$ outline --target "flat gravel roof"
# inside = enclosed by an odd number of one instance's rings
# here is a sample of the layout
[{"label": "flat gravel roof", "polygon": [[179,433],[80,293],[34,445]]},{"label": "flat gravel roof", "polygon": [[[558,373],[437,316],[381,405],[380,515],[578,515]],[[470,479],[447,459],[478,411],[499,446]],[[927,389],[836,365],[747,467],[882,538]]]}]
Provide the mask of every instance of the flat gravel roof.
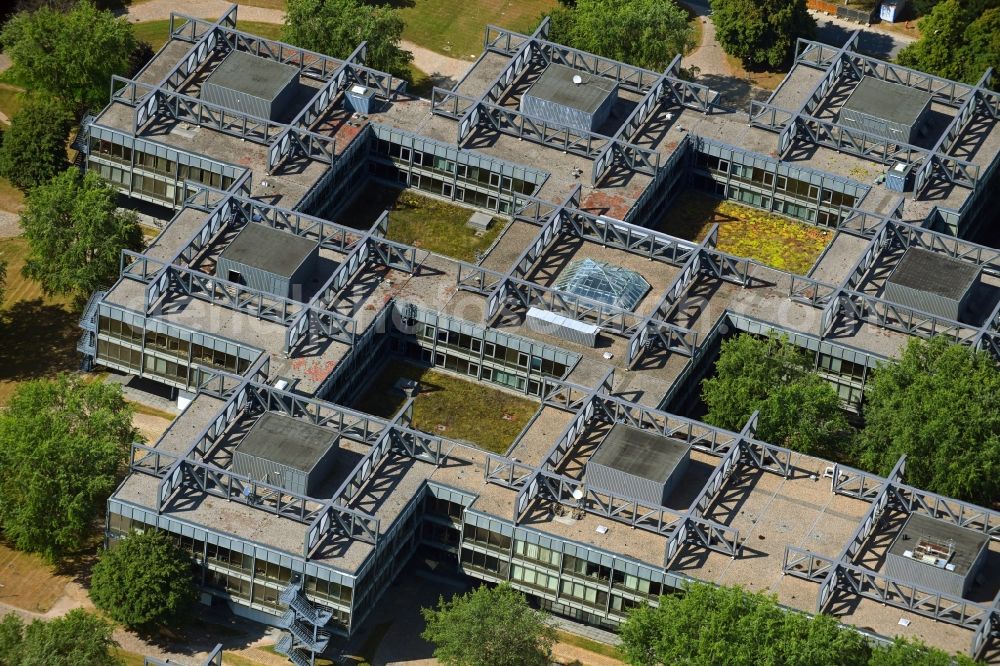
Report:
[{"label": "flat gravel roof", "polygon": [[[617,88],[617,84],[612,80],[558,64],[550,64],[524,95],[581,110],[588,113],[594,113]],[[573,81],[573,76],[579,76],[583,82],[576,85]]]},{"label": "flat gravel roof", "polygon": [[274,60],[253,55],[244,51],[233,50],[218,66],[204,82],[237,91],[255,97],[272,101],[290,82],[298,77],[300,71],[297,67],[281,63]]},{"label": "flat gravel roof", "polygon": [[935,252],[915,247],[907,249],[889,277],[887,282],[934,294],[957,301],[962,299],[975,282],[980,273],[980,268],[976,265]]},{"label": "flat gravel roof", "polygon": [[288,278],[292,277],[296,270],[316,247],[317,242],[255,222],[251,222],[245,225],[229,245],[221,252],[220,257],[277,275]]},{"label": "flat gravel roof", "polygon": [[689,449],[688,444],[662,436],[650,431],[616,423],[588,462],[612,468],[631,475],[657,482],[664,482],[677,466]]},{"label": "flat gravel roof", "polygon": [[911,87],[866,76],[862,78],[840,110],[849,110],[902,124],[911,125],[917,121],[925,108],[933,98],[931,94]]}]

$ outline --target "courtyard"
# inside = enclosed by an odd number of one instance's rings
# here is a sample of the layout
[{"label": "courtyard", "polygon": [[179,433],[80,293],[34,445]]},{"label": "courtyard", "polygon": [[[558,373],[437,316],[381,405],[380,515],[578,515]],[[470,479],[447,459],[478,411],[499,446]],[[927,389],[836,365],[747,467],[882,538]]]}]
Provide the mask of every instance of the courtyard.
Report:
[{"label": "courtyard", "polygon": [[389,210],[389,223],[386,238],[438,254],[468,262],[477,262],[503,230],[506,224],[496,217],[488,230],[478,231],[466,225],[474,210],[419,194],[411,189],[399,189],[375,182],[368,182],[350,205],[337,216],[337,221],[355,228],[368,229],[385,210]]},{"label": "courtyard", "polygon": [[476,382],[468,381],[457,376],[390,358],[354,406],[376,416],[388,418],[395,414],[406,401],[406,396],[397,385],[400,380],[416,380],[419,384],[419,392],[414,400],[412,426],[419,430],[457,440],[465,440],[490,452],[504,453],[538,409],[538,404],[526,398]]},{"label": "courtyard", "polygon": [[681,195],[670,208],[665,220],[660,224],[660,230],[680,238],[701,242],[709,232],[713,224],[719,224],[717,249],[730,254],[750,258],[777,269],[804,275],[808,273],[832,238],[830,231],[769,212],[718,199],[700,192],[688,191]]}]

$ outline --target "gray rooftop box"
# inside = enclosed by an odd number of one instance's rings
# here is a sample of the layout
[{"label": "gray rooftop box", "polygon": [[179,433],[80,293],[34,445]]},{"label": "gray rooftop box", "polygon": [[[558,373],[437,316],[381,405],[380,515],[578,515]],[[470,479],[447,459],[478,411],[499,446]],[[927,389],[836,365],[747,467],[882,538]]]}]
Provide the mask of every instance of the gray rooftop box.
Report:
[{"label": "gray rooftop box", "polygon": [[911,87],[866,76],[862,78],[840,110],[838,121],[843,126],[864,131],[895,142],[912,144],[917,135],[921,132],[930,113],[932,95]]},{"label": "gray rooftop box", "polygon": [[619,423],[614,425],[586,464],[585,483],[591,487],[613,492],[617,495],[638,499],[657,506],[662,506],[689,464],[690,448],[686,443],[659,435],[653,432]]},{"label": "gray rooftop box", "polygon": [[296,92],[300,70],[294,66],[283,64],[274,60],[253,55],[247,52],[234,50],[219,64],[202,85],[199,97],[207,102],[264,119],[274,120],[283,116]]},{"label": "gray rooftop box", "polygon": [[216,276],[267,293],[303,301],[306,285],[316,273],[319,249],[317,242],[258,223],[248,223],[218,257],[216,265]]},{"label": "gray rooftop box", "polygon": [[618,85],[615,81],[557,64],[550,64],[520,99],[520,112],[550,123],[585,131],[594,131],[605,122],[617,100]]},{"label": "gray rooftop box", "polygon": [[331,430],[291,417],[265,412],[255,423],[234,451],[232,466],[234,472],[302,495],[313,496],[332,470],[338,448],[338,436]]},{"label": "gray rooftop box", "polygon": [[907,249],[885,283],[883,298],[894,303],[957,321],[968,315],[968,307],[979,280],[981,269],[974,264],[920,248],[911,247]]},{"label": "gray rooftop box", "polygon": [[979,569],[985,561],[988,553],[989,537],[984,533],[968,529],[921,514],[911,514],[888,550],[884,567],[882,572],[892,577],[912,583],[930,591],[943,592],[962,597],[966,595]]}]

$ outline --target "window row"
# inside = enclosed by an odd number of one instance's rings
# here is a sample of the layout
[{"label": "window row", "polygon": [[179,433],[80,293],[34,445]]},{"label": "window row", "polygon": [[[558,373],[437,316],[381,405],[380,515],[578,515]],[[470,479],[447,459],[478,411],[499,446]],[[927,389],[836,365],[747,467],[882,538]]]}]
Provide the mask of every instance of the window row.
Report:
[{"label": "window row", "polygon": [[511,537],[487,529],[482,527],[465,524],[463,528],[463,540],[504,551],[509,551],[511,544]]}]

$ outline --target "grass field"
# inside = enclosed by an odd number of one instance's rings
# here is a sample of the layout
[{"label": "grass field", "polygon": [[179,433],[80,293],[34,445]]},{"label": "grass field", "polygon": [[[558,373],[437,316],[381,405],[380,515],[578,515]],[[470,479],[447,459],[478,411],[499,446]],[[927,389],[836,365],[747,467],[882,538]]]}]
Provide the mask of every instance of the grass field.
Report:
[{"label": "grass field", "polygon": [[568,632],[557,630],[556,637],[558,642],[580,648],[589,652],[613,659],[620,660],[621,656],[617,651],[615,646],[603,643],[574,634]]},{"label": "grass field", "polygon": [[9,119],[20,110],[23,105],[23,99],[21,94],[24,90],[17,86],[7,83],[0,83],[0,111]]},{"label": "grass field", "polygon": [[463,2],[452,0],[391,0],[390,4],[397,6],[406,25],[403,38],[435,52],[470,61],[481,53],[483,45],[484,26],[489,23],[521,32],[531,32],[536,25],[541,14],[558,6],[557,0],[474,0]]},{"label": "grass field", "polygon": [[338,216],[338,221],[356,228],[368,228],[385,209],[390,210],[387,238],[460,260],[471,262],[477,261],[477,252],[485,251],[502,231],[504,224],[496,219],[490,229],[480,235],[466,224],[473,210],[419,194],[413,190],[393,188],[376,182],[369,182],[346,211]]},{"label": "grass field", "polygon": [[0,259],[7,261],[6,297],[0,312],[0,407],[4,404],[18,382],[27,379],[49,376],[61,371],[71,371],[79,368],[79,357],[75,349],[80,332],[77,326],[79,314],[74,311],[68,298],[53,298],[44,296],[38,283],[21,277],[21,271],[27,252],[27,242],[22,238],[0,239]]},{"label": "grass field", "polygon": [[[133,24],[134,33],[137,40],[149,42],[154,51],[158,51],[167,40],[169,33],[169,20],[158,20]],[[283,25],[262,22],[238,20],[237,25],[238,29],[271,39],[279,38]]]},{"label": "grass field", "polygon": [[713,223],[719,223],[718,249],[728,253],[751,258],[778,269],[806,275],[831,238],[829,231],[771,213],[721,200],[699,192],[687,192],[670,208],[661,229],[667,233],[686,239],[699,241],[704,238]]},{"label": "grass field", "polygon": [[383,417],[390,417],[405,403],[405,396],[393,387],[399,378],[419,380],[420,390],[413,404],[413,426],[420,430],[452,439],[467,440],[487,450],[500,453],[504,452],[538,409],[537,402],[475,382],[402,361],[390,360],[355,406],[366,412]]},{"label": "grass field", "polygon": [[62,595],[66,584],[70,581],[70,577],[56,574],[53,566],[47,563],[40,556],[15,550],[5,543],[0,542],[0,602],[29,611],[43,613],[49,610]]}]

